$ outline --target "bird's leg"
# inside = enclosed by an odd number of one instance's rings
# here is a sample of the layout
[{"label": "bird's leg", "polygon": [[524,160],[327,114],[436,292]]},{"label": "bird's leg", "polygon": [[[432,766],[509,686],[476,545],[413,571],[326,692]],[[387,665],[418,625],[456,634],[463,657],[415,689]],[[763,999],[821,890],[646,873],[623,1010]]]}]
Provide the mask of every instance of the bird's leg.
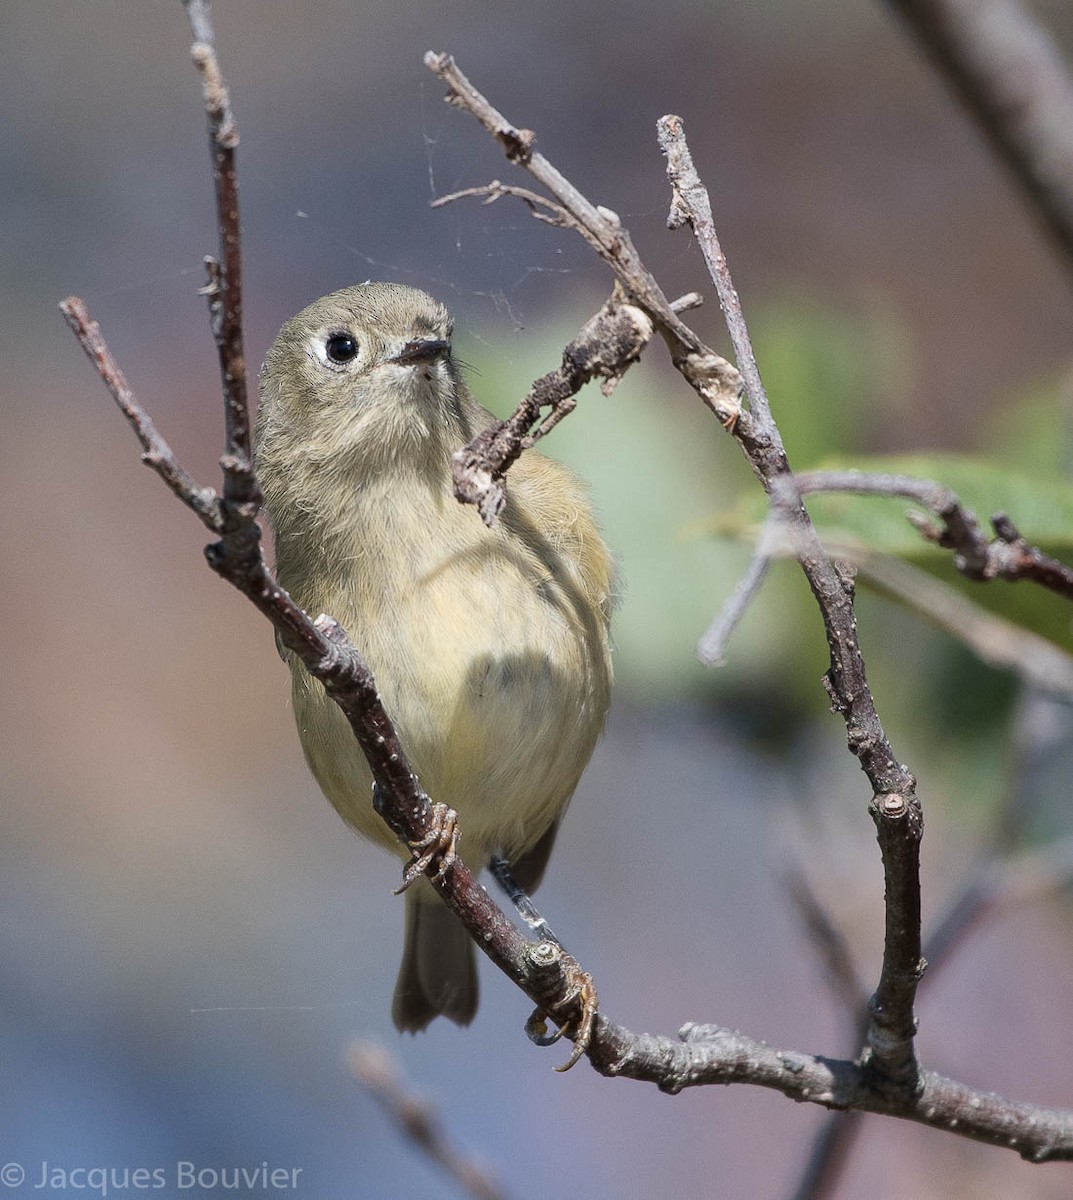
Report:
[{"label": "bird's leg", "polygon": [[[534,961],[547,965],[550,979],[557,977],[560,967],[565,971],[566,987],[551,994],[531,1015],[525,1025],[527,1036],[538,1046],[551,1046],[565,1036],[573,1037],[574,1048],[567,1062],[555,1070],[562,1071],[570,1069],[587,1051],[591,1038],[594,1020],[598,1010],[598,996],[592,975],[582,969],[550,927],[529,896],[515,879],[509,862],[500,855],[493,855],[489,861],[489,869],[493,877],[514,905],[519,915],[541,938],[541,942],[530,948]],[[547,1023],[549,1019],[557,1025],[556,1031],[549,1033]]]},{"label": "bird's leg", "polygon": [[490,873],[515,907],[519,915],[534,932],[543,940],[550,941],[565,951],[563,944],[537,909],[529,895],[515,880],[509,861],[499,855],[492,855],[488,864]]}]

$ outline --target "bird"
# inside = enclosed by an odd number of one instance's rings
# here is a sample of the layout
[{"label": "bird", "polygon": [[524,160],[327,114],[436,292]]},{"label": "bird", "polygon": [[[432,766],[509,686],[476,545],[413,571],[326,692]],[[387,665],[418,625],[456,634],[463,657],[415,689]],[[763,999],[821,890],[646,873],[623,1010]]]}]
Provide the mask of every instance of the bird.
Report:
[{"label": "bird", "polygon": [[[615,588],[615,562],[600,533],[586,486],[570,469],[530,448],[510,468],[506,505],[491,529],[453,496],[451,455],[496,419],[470,394],[451,349],[453,321],[446,307],[422,291],[394,283],[370,282],[338,290],[314,302],[284,324],[264,359],[255,436],[255,468],[274,535],[277,581],[308,613],[335,618],[363,654],[421,786],[431,799],[458,812],[461,858],[478,872],[494,854],[506,860],[523,891],[535,889],[544,873],[561,820],[605,723],[613,687],[609,628]],[[391,1008],[396,1028],[416,1033],[439,1015],[466,1026],[477,1012],[478,984],[473,941],[424,877],[405,892],[404,950]],[[292,706],[305,759],[325,796],[352,829],[405,857],[407,851],[373,809],[371,771],[343,714],[291,651],[282,650],[292,676]]]}]

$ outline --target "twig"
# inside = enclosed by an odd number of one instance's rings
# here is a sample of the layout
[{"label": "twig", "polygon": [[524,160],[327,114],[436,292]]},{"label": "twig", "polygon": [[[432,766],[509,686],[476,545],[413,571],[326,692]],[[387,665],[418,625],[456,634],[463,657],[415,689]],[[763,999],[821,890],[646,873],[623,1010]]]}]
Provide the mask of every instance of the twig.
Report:
[{"label": "twig", "polygon": [[[830,552],[849,562],[880,591],[892,596],[971,648],[983,661],[1013,672],[1029,685],[1053,696],[1073,696],[1073,657],[1047,639],[987,611],[934,576],[892,556],[878,554],[856,543],[827,537],[824,542]],[[837,492],[910,499],[932,510],[943,522],[942,529],[913,514],[907,514],[928,539],[955,550],[954,564],[964,575],[980,582],[993,579],[1032,580],[1062,595],[1073,582],[1072,570],[1023,541],[1007,518],[997,515],[992,522],[1008,538],[988,541],[973,516],[951,489],[937,483],[908,476],[849,471],[800,473],[793,478],[801,494]],[[750,567],[702,641],[697,653],[711,666],[759,588],[771,558],[795,552],[774,508],[762,527]]]},{"label": "twig", "polygon": [[512,197],[520,199],[526,204],[534,218],[558,228],[568,228],[587,237],[587,232],[582,224],[574,218],[566,208],[531,190],[514,185],[506,185],[496,179],[488,184],[459,190],[437,198],[430,203],[430,208],[439,208],[463,199],[483,197],[485,205],[491,204],[504,197]]},{"label": "twig", "polygon": [[1073,569],[1028,544],[1008,516],[999,512],[990,518],[997,537],[989,540],[983,532],[974,514],[964,506],[956,493],[942,484],[905,475],[848,471],[820,471],[797,475],[797,487],[802,494],[839,492],[907,499],[929,509],[942,523],[942,527],[911,513],[909,518],[924,537],[945,548],[955,550],[954,565],[963,574],[976,581],[985,582],[998,578],[1013,582],[1024,580],[1034,582],[1068,599],[1073,599]]},{"label": "twig", "polygon": [[667,159],[667,173],[672,189],[672,202],[667,224],[673,230],[688,224],[696,237],[716,290],[731,339],[751,411],[761,422],[772,423],[770,407],[760,376],[737,290],[731,277],[727,261],[716,235],[709,196],[696,170],[685,137],[681,117],[666,115],[657,121],[657,135],[661,151]]},{"label": "twig", "polygon": [[1073,78],[1046,31],[1018,0],[888,0],[965,104],[998,154],[1014,175],[1050,236],[1062,251],[1067,271],[1073,271]]},{"label": "twig", "polygon": [[782,526],[782,514],[772,508],[762,527],[748,567],[712,623],[699,640],[696,651],[698,659],[706,666],[715,667],[722,665],[729,641],[751,603],[760,591],[773,559],[787,541]]},{"label": "twig", "polygon": [[176,496],[196,513],[205,525],[214,533],[222,533],[223,521],[219,501],[213,489],[200,487],[178,462],[166,440],[160,435],[151,419],[138,402],[123,373],[110,351],[96,322],[91,320],[85,304],[79,297],[71,296],[62,301],[59,306],[69,326],[134,430],[143,448],[142,461],[153,469]]},{"label": "twig", "polygon": [[429,1102],[409,1092],[400,1079],[398,1066],[388,1051],[381,1046],[365,1042],[356,1042],[348,1050],[347,1061],[352,1074],[369,1092],[405,1136],[458,1184],[461,1189],[476,1200],[503,1200],[506,1194],[497,1182],[485,1170],[453,1148],[447,1139],[434,1106]]},{"label": "twig", "polygon": [[668,345],[673,362],[725,426],[747,432],[750,424],[739,403],[741,380],[738,370],[709,347],[682,320],[638,255],[627,230],[612,209],[594,205],[534,148],[536,134],[512,125],[472,84],[448,54],[429,52],[424,57],[425,65],[449,87],[447,102],[469,111],[498,141],[510,161],[526,169],[556,200],[561,210],[569,215],[572,224],[613,271],[628,300],[646,313]]},{"label": "twig", "polygon": [[[600,377],[602,394],[609,395],[630,364],[636,361],[652,334],[654,325],[640,308],[626,302],[618,287],[564,350],[560,367],[537,380],[508,420],[494,422],[453,455],[452,466],[455,495],[461,502],[475,504],[486,526],[493,526],[506,501],[504,474],[521,453],[550,432],[576,405],[575,395],[589,380]],[[546,408],[550,410],[541,421],[540,412]]]},{"label": "twig", "polygon": [[1013,581],[1030,580],[1069,599],[1073,599],[1073,569],[1028,544],[1007,514],[997,513],[990,520],[1005,552],[993,543],[989,549],[996,564],[995,573],[1005,579]]},{"label": "twig", "polygon": [[218,353],[225,406],[226,449],[221,464],[224,474],[222,509],[226,521],[232,520],[232,510],[261,503],[252,465],[252,450],[242,318],[241,236],[235,152],[239,143],[238,127],[232,111],[229,92],[216,57],[210,7],[206,0],[184,0],[194,37],[191,54],[201,76],[204,101],[208,119],[219,241],[219,258],[205,257],[208,281],[202,291],[208,300],[213,333]]},{"label": "twig", "polygon": [[[617,280],[611,297],[564,350],[560,368],[538,379],[510,417],[484,430],[453,455],[454,494],[460,502],[475,504],[485,525],[493,526],[506,501],[505,474],[521,454],[548,433],[576,407],[575,394],[594,377],[602,377],[601,391],[608,396],[651,339],[655,324],[642,308],[629,303],[621,285]],[[531,190],[495,180],[487,185],[463,189],[433,200],[431,207],[441,207],[465,198],[483,197],[486,205],[506,196],[522,199],[535,218],[556,227],[572,229],[593,242],[583,224],[564,207]],[[693,291],[669,303],[673,315],[701,306],[703,298]],[[551,411],[541,420],[538,415],[545,406]]]}]

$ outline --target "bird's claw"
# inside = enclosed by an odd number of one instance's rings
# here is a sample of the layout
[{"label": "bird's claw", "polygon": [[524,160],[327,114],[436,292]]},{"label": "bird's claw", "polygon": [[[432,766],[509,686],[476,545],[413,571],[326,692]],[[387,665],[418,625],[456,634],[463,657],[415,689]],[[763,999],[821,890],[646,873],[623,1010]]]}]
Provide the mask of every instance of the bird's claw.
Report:
[{"label": "bird's claw", "polygon": [[[566,990],[549,1005],[536,1008],[526,1023],[526,1034],[536,1044],[542,1046],[553,1045],[564,1036],[570,1036],[575,1044],[567,1062],[554,1069],[563,1073],[575,1065],[588,1051],[599,1004],[596,987],[592,975],[582,969],[572,957],[564,954],[562,961],[567,983]],[[556,1023],[557,1029],[549,1035],[547,1023],[549,1019]],[[569,1014],[560,1018],[559,1013]]]},{"label": "bird's claw", "polygon": [[407,843],[413,857],[404,869],[402,884],[393,893],[397,895],[405,891],[418,879],[427,873],[432,864],[438,859],[438,864],[433,876],[437,880],[442,880],[448,871],[458,859],[457,847],[460,834],[457,823],[457,813],[445,804],[437,803],[432,805],[432,826],[428,834],[418,841]]}]

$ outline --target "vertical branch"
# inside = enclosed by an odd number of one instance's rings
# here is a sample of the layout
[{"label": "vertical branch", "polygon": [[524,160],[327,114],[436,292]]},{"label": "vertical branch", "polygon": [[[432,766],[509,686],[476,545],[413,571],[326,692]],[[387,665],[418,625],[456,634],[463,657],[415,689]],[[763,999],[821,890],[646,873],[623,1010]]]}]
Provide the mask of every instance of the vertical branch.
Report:
[{"label": "vertical branch", "polygon": [[260,496],[252,468],[252,444],[242,320],[241,246],[237,175],[235,157],[240,135],[231,107],[229,93],[216,56],[209,0],[183,0],[195,39],[190,53],[199,71],[208,120],[219,239],[218,257],[205,260],[209,280],[203,290],[208,299],[212,329],[218,352],[225,405],[226,448],[222,463],[224,473],[223,510],[260,503]]}]

